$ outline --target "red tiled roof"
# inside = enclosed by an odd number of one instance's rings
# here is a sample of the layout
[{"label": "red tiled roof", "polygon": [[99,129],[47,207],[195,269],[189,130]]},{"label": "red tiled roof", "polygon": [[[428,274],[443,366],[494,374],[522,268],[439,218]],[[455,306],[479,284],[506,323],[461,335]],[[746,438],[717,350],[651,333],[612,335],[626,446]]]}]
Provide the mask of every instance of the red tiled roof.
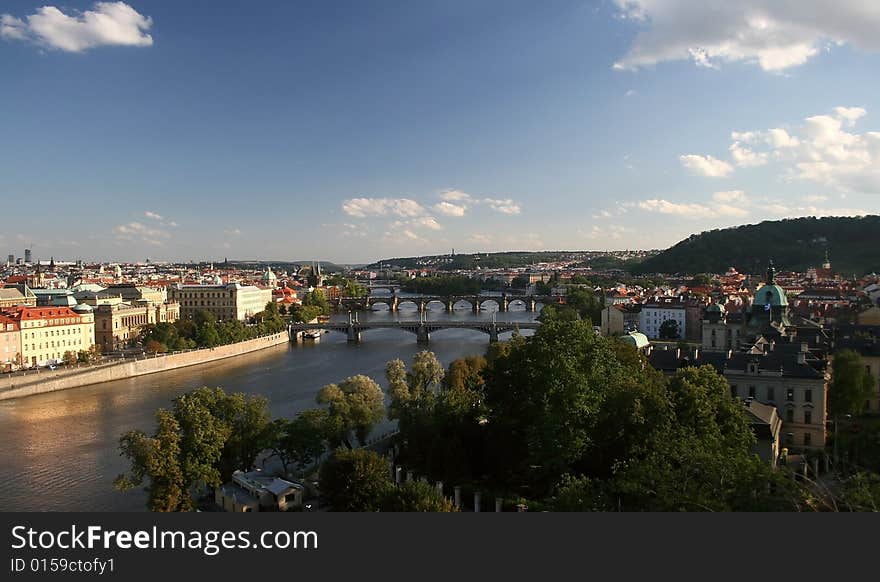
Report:
[{"label": "red tiled roof", "polygon": [[19,321],[30,320],[50,320],[75,317],[80,319],[80,315],[67,307],[35,307],[18,306],[3,310],[2,314],[8,317]]}]

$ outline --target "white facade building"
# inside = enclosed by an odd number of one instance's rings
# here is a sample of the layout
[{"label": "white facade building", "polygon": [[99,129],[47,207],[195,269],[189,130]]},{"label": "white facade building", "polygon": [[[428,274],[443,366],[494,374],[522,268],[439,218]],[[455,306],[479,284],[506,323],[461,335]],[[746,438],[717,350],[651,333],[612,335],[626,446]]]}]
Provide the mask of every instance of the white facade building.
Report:
[{"label": "white facade building", "polygon": [[686,317],[685,302],[676,297],[663,297],[654,299],[643,305],[639,317],[639,330],[651,339],[659,338],[661,325],[667,320],[675,320],[678,324],[679,338],[684,338],[686,334]]}]

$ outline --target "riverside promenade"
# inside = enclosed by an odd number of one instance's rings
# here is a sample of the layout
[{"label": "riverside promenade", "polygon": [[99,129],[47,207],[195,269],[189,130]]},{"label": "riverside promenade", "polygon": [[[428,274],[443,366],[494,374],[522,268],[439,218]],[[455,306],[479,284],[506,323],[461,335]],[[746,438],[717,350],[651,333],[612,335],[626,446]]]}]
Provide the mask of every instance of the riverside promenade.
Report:
[{"label": "riverside promenade", "polygon": [[56,370],[43,369],[23,374],[17,373],[0,376],[0,400],[4,400],[136,377],[148,374],[153,374],[238,356],[288,343],[289,336],[287,331],[277,333],[236,343],[210,348],[203,348],[163,354],[155,354],[139,356],[96,365],[70,369],[60,368]]}]

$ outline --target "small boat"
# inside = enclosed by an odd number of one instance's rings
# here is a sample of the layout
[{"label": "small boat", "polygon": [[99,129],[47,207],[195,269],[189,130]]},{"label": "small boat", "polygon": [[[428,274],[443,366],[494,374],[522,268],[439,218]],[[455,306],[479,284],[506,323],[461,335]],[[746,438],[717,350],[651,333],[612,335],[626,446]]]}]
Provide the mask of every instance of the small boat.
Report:
[{"label": "small boat", "polygon": [[308,330],[303,332],[303,338],[308,339],[313,339],[311,340],[319,339],[324,332],[324,330]]}]

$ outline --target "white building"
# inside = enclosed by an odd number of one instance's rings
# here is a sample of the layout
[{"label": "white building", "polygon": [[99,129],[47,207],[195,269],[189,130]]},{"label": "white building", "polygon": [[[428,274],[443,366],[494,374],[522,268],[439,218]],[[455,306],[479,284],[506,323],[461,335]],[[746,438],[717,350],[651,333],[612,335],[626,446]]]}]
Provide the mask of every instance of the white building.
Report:
[{"label": "white building", "polygon": [[651,339],[659,338],[661,325],[668,320],[674,320],[678,323],[679,338],[684,338],[686,334],[686,315],[685,302],[677,297],[657,297],[643,305],[639,317],[639,330],[645,334]]}]

